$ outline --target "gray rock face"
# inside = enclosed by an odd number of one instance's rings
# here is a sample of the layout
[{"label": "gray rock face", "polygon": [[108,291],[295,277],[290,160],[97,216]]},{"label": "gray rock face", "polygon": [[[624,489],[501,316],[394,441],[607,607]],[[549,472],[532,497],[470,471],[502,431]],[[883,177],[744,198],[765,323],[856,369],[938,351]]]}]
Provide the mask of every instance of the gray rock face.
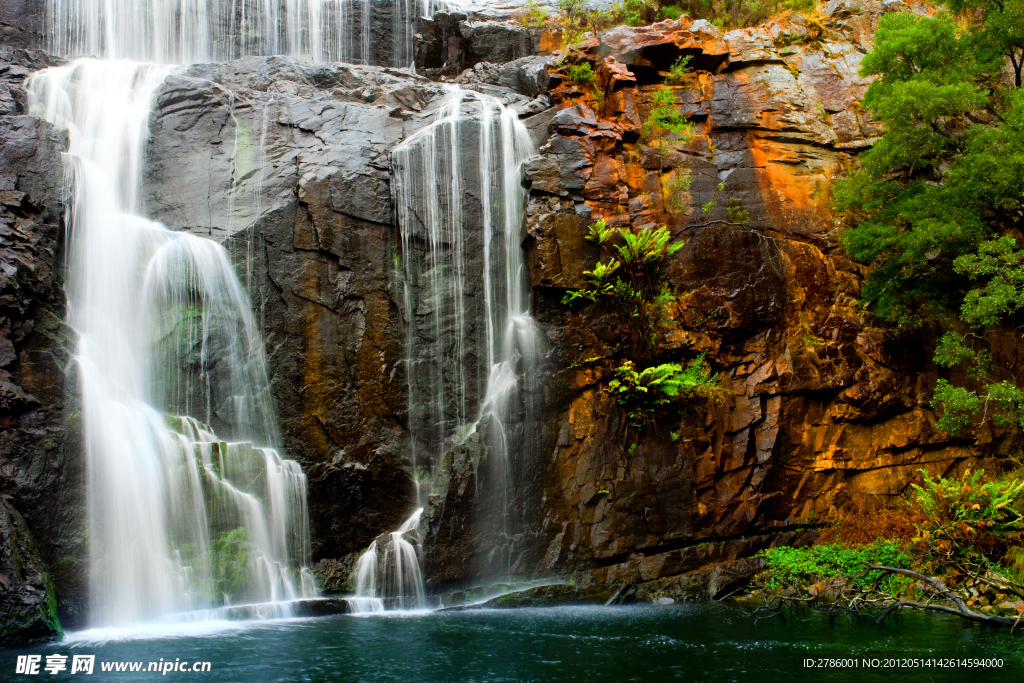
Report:
[{"label": "gray rock face", "polygon": [[38,49],[44,47],[45,39],[45,0],[0,0],[0,46],[21,49]]},{"label": "gray rock face", "polygon": [[5,115],[0,115],[0,267],[0,559],[0,610],[5,612],[0,638],[8,645],[57,633],[59,628],[48,600],[56,584],[60,598],[60,614],[66,624],[80,623],[84,578],[84,542],[83,465],[76,409],[66,392],[73,381],[68,350],[71,333],[62,323],[65,305],[61,279],[62,213],[64,209],[62,152],[68,145],[67,133],[23,113],[24,94],[19,85],[25,73],[41,63],[39,55],[3,47],[0,53],[0,94],[11,95]]},{"label": "gray rock face", "polygon": [[504,63],[534,54],[531,35],[526,29],[511,24],[486,21],[460,21],[460,32],[469,45],[470,59],[475,62]]},{"label": "gray rock face", "polygon": [[[401,70],[339,65],[310,65],[283,58],[248,58],[224,64],[198,65],[166,80],[152,114],[145,193],[148,215],[170,227],[223,241],[242,270],[239,275],[250,292],[263,327],[286,454],[299,460],[309,475],[314,556],[333,575],[332,562],[362,550],[381,532],[396,528],[412,510],[416,495],[409,450],[402,291],[396,286],[396,265],[401,257],[391,186],[391,149],[434,120],[447,88]],[[498,84],[487,87],[504,100],[528,102],[534,98]],[[479,214],[479,190],[466,185],[465,206]],[[471,168],[479,142],[466,138],[462,161]]]},{"label": "gray rock face", "polygon": [[418,72],[433,76],[454,76],[480,63],[502,64],[537,54],[540,37],[539,30],[528,30],[509,20],[509,12],[500,15],[468,14],[456,12],[437,12],[429,19],[421,19],[416,38],[416,67]]}]

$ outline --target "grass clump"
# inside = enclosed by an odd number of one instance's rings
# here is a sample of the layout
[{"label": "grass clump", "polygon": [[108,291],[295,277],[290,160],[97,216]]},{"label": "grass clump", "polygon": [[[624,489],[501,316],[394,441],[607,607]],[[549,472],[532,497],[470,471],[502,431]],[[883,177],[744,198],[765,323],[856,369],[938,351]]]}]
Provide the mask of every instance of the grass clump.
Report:
[{"label": "grass clump", "polygon": [[899,592],[909,579],[877,571],[864,571],[866,563],[893,567],[908,566],[914,561],[899,541],[879,539],[870,544],[857,547],[851,547],[836,543],[798,547],[782,546],[768,549],[760,555],[765,558],[765,568],[761,583],[767,589],[779,589],[787,587],[802,587],[824,580],[844,577],[860,588],[869,589],[877,585],[879,589],[891,592]]}]

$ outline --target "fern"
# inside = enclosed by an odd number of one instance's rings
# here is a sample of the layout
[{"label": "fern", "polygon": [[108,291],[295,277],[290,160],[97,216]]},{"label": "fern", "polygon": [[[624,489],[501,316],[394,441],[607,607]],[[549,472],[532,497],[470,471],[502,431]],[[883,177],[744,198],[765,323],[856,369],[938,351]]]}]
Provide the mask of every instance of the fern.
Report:
[{"label": "fern", "polygon": [[672,406],[686,400],[706,398],[718,401],[722,399],[724,392],[718,375],[713,375],[705,362],[705,354],[701,353],[685,370],[680,364],[671,363],[654,366],[638,371],[633,361],[627,360],[615,370],[615,378],[609,381],[608,390],[626,410],[629,427],[639,432],[670,411]]},{"label": "fern", "polygon": [[1024,480],[1012,476],[991,480],[984,480],[984,470],[969,471],[961,478],[931,478],[925,469],[920,469],[922,485],[912,484],[912,503],[925,520],[918,525],[919,540],[944,555],[966,557],[978,551],[980,547],[1024,531],[1024,518],[1016,507],[1024,500]]},{"label": "fern", "polygon": [[606,227],[606,223],[605,219],[601,219],[590,225],[585,239],[591,242],[599,245],[603,245],[609,241],[614,234],[615,228]]}]

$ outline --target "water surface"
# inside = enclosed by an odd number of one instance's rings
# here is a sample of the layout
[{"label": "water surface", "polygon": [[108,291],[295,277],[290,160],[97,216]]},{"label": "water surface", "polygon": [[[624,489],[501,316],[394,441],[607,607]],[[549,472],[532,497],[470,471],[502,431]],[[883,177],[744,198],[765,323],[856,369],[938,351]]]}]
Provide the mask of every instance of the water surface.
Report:
[{"label": "water surface", "polygon": [[[265,622],[178,625],[131,632],[79,632],[60,643],[4,653],[2,680],[32,680],[38,677],[14,675],[16,655],[26,654],[78,654],[96,654],[96,672],[86,680],[148,681],[181,679],[249,683],[284,681],[337,681],[425,683],[692,681],[727,683],[731,681],[974,681],[997,680],[1019,675],[1024,661],[1016,635],[949,617],[911,613],[877,626],[870,620],[830,620],[819,616],[755,621],[741,609],[717,602],[663,606],[530,608],[513,610],[477,610],[363,617],[351,616]],[[803,660],[814,658],[894,658],[1003,658],[1003,669],[806,669]],[[210,661],[210,673],[101,673],[100,662],[160,660]],[[54,676],[41,672],[47,681],[71,675],[66,671]]]}]

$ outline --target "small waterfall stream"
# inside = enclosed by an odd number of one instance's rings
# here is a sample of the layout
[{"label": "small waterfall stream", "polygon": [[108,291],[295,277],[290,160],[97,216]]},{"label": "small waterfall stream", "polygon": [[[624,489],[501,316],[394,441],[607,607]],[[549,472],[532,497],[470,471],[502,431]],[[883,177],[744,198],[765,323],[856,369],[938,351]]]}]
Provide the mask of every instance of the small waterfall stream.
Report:
[{"label": "small waterfall stream", "polygon": [[485,512],[476,525],[487,529],[487,559],[477,570],[482,574],[507,576],[512,570],[516,534],[522,531],[522,520],[511,500],[513,456],[530,450],[532,415],[529,385],[535,379],[538,361],[537,334],[530,312],[520,239],[524,208],[521,166],[533,152],[528,132],[515,113],[491,97],[452,86],[435,122],[404,141],[393,153],[394,193],[401,237],[402,277],[408,356],[409,416],[414,466],[421,480],[433,479],[448,448],[462,442],[486,424],[487,462],[476,462],[476,489]]},{"label": "small waterfall stream", "polygon": [[[467,439],[486,423],[487,456],[474,474],[485,517],[475,522],[487,531],[486,565],[477,568],[482,575],[508,576],[512,570],[516,538],[524,526],[508,494],[513,485],[513,455],[530,449],[532,414],[530,395],[539,362],[537,332],[530,314],[520,237],[526,195],[522,186],[522,164],[534,153],[528,132],[515,113],[491,97],[451,85],[434,121],[407,139],[392,152],[393,190],[401,239],[401,276],[407,351],[408,405],[413,467],[420,482],[432,481],[448,448]],[[379,537],[356,562],[356,594],[365,612],[382,610],[385,601],[404,609],[426,606],[421,564],[420,525],[422,506],[397,531]],[[418,487],[419,504],[424,505],[422,486]]]}]

